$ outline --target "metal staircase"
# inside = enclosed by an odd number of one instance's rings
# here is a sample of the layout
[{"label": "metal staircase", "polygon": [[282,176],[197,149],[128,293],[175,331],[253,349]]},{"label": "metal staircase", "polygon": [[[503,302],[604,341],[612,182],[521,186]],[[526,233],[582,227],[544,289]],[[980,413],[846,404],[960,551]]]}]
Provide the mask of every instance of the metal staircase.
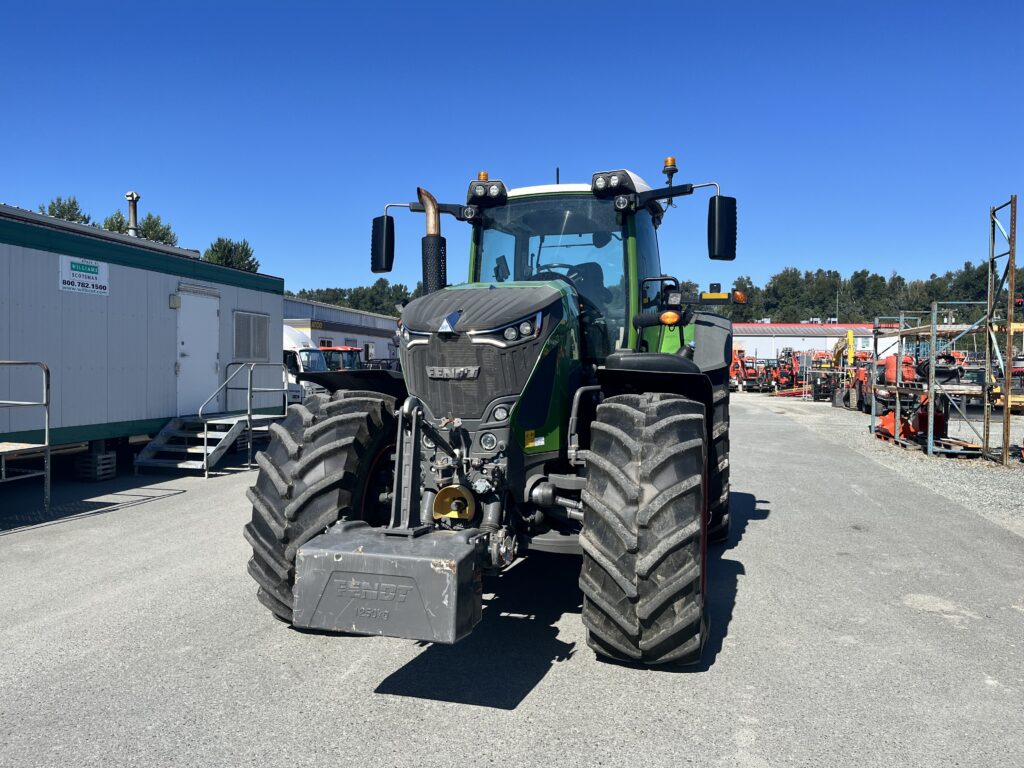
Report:
[{"label": "metal staircase", "polygon": [[[269,438],[270,423],[283,419],[287,405],[287,373],[282,365],[261,363],[231,363],[225,381],[203,404],[196,416],[181,416],[171,419],[135,459],[136,474],[142,468],[163,468],[203,471],[205,476],[230,451],[244,447],[247,453],[246,467],[251,469],[253,461],[253,445],[256,440]],[[243,390],[246,394],[246,407],[244,411],[205,414],[204,410],[213,402],[219,402],[220,394]],[[277,393],[283,395],[282,413],[258,414],[253,412],[253,395],[261,393]],[[270,388],[253,386],[253,372],[259,367],[279,368],[282,372],[283,387]],[[231,386],[231,382],[243,371],[247,372],[245,386]],[[231,373],[231,367],[240,366]]]}]

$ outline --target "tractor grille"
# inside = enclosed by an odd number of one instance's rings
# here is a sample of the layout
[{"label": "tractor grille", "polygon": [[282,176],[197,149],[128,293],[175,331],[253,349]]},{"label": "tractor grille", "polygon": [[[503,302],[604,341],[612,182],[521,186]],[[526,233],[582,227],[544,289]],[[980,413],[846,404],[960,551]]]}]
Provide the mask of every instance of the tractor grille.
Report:
[{"label": "tractor grille", "polygon": [[[409,392],[422,400],[436,418],[450,414],[460,418],[478,419],[483,417],[486,405],[498,397],[521,394],[543,346],[546,332],[539,339],[507,348],[503,348],[488,344],[473,344],[467,334],[448,337],[432,334],[428,343],[406,350],[404,373]],[[472,379],[446,379],[430,378],[427,374],[427,367],[456,367],[479,366],[479,376]]]}]

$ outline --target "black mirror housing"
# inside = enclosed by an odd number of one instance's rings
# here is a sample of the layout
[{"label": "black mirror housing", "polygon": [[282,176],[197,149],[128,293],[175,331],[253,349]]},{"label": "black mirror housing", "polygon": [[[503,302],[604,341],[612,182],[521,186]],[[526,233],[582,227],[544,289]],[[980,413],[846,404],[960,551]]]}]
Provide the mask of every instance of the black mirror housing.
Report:
[{"label": "black mirror housing", "polygon": [[395,247],[394,224],[394,218],[388,214],[373,218],[371,242],[371,271],[375,273],[387,273],[392,271],[394,260]]},{"label": "black mirror housing", "polygon": [[736,198],[716,195],[711,197],[709,201],[708,224],[708,248],[709,258],[715,260],[735,260],[736,256],[737,224],[737,203]]}]

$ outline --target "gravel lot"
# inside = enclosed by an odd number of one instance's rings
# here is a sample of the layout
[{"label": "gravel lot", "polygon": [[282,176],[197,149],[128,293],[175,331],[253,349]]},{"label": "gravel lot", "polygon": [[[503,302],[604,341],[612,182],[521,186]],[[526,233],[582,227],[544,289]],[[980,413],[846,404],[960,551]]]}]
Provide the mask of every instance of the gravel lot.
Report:
[{"label": "gravel lot", "polygon": [[[828,403],[786,398],[779,398],[757,393],[737,393],[732,402],[748,404],[787,416],[834,444],[882,464],[894,473],[891,493],[902,493],[901,486],[908,482],[925,488],[982,515],[1024,537],[1024,464],[1018,459],[1024,436],[1024,415],[1011,415],[1011,445],[1017,456],[1006,468],[989,461],[936,456],[931,458],[919,451],[904,449],[874,438],[869,431],[870,416],[852,410],[831,407]],[[949,436],[971,441],[978,440],[971,428],[955,410],[949,426]],[[1002,429],[1001,412],[994,412],[992,422],[992,446],[1001,445]],[[972,406],[968,411],[975,429],[982,433],[981,408]],[[859,479],[851,475],[850,482],[856,484]]]},{"label": "gravel lot", "polygon": [[[529,765],[898,766],[1019,766],[1024,749],[1024,666],[1024,543],[1016,516],[999,517],[964,488],[1021,489],[1019,471],[913,456],[867,437],[861,416],[819,404],[784,402],[749,394],[733,401],[733,540],[713,552],[709,597],[713,626],[702,664],[686,672],[640,670],[598,662],[587,648],[579,618],[578,559],[532,556],[488,584],[484,619],[469,640],[448,648],[405,641],[299,633],[272,619],[255,600],[241,528],[249,515],[243,492],[252,475],[238,472],[217,478],[127,478],[97,487],[63,483],[56,488],[58,520],[0,534],[0,766],[251,766],[525,764]],[[8,487],[0,496],[0,529],[30,522],[37,489]]]}]

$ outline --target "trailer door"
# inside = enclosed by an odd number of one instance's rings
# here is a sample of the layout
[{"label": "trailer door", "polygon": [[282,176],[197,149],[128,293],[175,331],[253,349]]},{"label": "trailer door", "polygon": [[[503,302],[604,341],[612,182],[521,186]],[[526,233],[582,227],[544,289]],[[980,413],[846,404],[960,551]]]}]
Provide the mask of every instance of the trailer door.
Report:
[{"label": "trailer door", "polygon": [[[178,355],[177,364],[177,415],[195,415],[203,403],[212,395],[219,385],[219,298],[211,296],[182,292],[177,322]],[[209,412],[216,412],[219,408],[215,402],[205,409]]]}]

